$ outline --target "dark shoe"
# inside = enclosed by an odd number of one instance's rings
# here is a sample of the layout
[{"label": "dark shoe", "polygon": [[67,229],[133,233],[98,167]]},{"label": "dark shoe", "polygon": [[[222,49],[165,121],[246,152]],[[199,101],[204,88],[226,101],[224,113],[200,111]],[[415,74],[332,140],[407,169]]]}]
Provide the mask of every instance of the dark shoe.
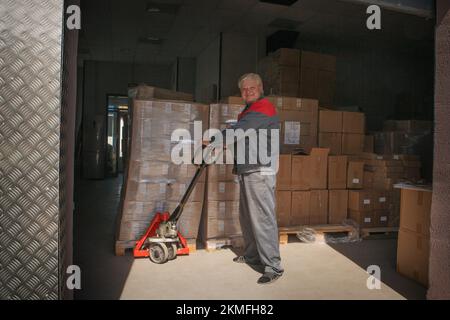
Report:
[{"label": "dark shoe", "polygon": [[234,258],[233,257],[233,261],[237,263],[244,263],[250,265],[260,265],[260,262],[254,262],[249,260],[244,256],[238,256]]},{"label": "dark shoe", "polygon": [[246,260],[244,256],[238,256],[234,258],[233,257],[233,261],[237,263],[246,263]]},{"label": "dark shoe", "polygon": [[258,279],[257,283],[260,284],[267,284],[271,283],[275,281],[282,276],[282,273],[278,274],[279,273],[268,273],[266,272],[265,274]]}]

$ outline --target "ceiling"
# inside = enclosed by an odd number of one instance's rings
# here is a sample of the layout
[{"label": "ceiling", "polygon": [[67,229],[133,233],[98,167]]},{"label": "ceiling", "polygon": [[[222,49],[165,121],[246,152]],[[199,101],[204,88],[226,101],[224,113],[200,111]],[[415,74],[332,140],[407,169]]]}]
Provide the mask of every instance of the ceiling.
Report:
[{"label": "ceiling", "polygon": [[[172,62],[178,57],[195,57],[216,38],[220,32],[234,32],[243,33],[257,37],[264,37],[280,29],[275,26],[269,26],[274,19],[288,19],[298,23],[292,28],[303,36],[337,40],[344,39],[351,41],[362,39],[368,35],[393,42],[408,45],[423,41],[433,41],[434,22],[420,17],[382,10],[382,30],[369,32],[366,27],[366,6],[338,0],[299,0],[290,7],[266,3],[255,0],[117,0],[82,0],[82,29],[80,33],[79,56],[81,60],[118,61],[125,62],[167,64]],[[159,13],[151,13],[146,10],[150,3],[174,4],[177,12]],[[145,40],[150,37],[163,43],[155,43]]]}]

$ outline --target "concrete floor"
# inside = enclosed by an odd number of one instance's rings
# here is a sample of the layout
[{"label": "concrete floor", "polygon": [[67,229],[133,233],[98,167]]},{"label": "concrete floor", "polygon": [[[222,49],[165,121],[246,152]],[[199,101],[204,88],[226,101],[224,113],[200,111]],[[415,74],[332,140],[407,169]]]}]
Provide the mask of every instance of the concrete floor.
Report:
[{"label": "concrete floor", "polygon": [[[255,283],[261,274],[246,265],[233,263],[232,258],[237,254],[229,249],[210,253],[200,250],[188,256],[183,256],[163,265],[156,265],[145,259],[134,260],[129,252],[125,257],[114,257],[114,237],[115,221],[122,177],[98,181],[90,181],[82,180],[77,182],[75,225],[74,236],[74,263],[81,267],[82,275],[82,290],[76,292],[75,299],[262,299],[425,299],[426,289],[416,283],[397,274],[395,270],[396,240],[370,240],[349,244],[305,244],[296,242],[281,246],[281,254],[285,271],[285,275],[273,284],[261,286]],[[381,269],[381,290],[369,290],[366,285],[368,276],[365,270],[370,265],[378,265]]]}]

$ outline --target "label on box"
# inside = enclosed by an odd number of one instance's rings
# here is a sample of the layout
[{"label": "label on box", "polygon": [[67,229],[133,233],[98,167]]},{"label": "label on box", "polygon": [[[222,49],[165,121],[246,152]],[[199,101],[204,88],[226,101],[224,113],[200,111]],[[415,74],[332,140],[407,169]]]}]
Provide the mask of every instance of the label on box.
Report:
[{"label": "label on box", "polygon": [[168,164],[164,164],[163,166],[162,164],[161,170],[162,168],[162,173],[163,175],[167,175],[168,173],[169,166]]},{"label": "label on box", "polygon": [[387,221],[387,217],[385,216],[381,216],[380,219],[381,222],[386,222]]},{"label": "label on box", "polygon": [[277,102],[276,103],[278,108],[281,108],[283,104],[283,99],[281,98],[277,98]]},{"label": "label on box", "polygon": [[371,222],[371,218],[364,218],[364,223],[370,223]]},{"label": "label on box", "polygon": [[369,204],[370,204],[370,199],[364,199],[363,202],[364,205]]},{"label": "label on box", "polygon": [[386,202],[386,198],[384,197],[380,197],[379,200],[380,203]]},{"label": "label on box", "polygon": [[393,155],[393,159],[395,160],[399,160],[400,159],[399,155]]},{"label": "label on box", "polygon": [[219,191],[220,193],[224,193],[225,191],[225,183],[219,183]]},{"label": "label on box", "polygon": [[171,113],[172,111],[172,105],[170,104],[166,104],[165,107],[165,112],[167,113]]},{"label": "label on box", "polygon": [[219,168],[219,174],[224,175],[226,174],[226,169],[225,165],[220,165]]},{"label": "label on box", "polygon": [[353,184],[359,184],[360,180],[358,178],[354,178],[352,181]]},{"label": "label on box", "polygon": [[300,122],[290,121],[285,121],[285,131],[284,144],[290,144],[294,145],[300,143],[300,132],[301,126]]},{"label": "label on box", "polygon": [[224,105],[222,107],[222,116],[228,116],[228,106]]},{"label": "label on box", "polygon": [[185,104],[184,106],[185,112],[190,114],[191,112],[191,105],[189,104]]},{"label": "label on box", "polygon": [[219,220],[217,221],[218,227],[218,231],[220,232],[224,232],[224,224],[225,224],[224,220]]},{"label": "label on box", "polygon": [[166,184],[164,183],[160,183],[160,193],[162,194],[166,192]]}]

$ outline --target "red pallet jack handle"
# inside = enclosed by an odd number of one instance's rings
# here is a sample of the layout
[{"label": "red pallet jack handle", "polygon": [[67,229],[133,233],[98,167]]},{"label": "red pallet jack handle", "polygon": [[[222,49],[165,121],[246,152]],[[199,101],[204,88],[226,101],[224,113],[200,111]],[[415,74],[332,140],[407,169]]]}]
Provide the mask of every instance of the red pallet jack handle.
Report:
[{"label": "red pallet jack handle", "polygon": [[[161,213],[157,212],[151,222],[145,234],[137,241],[133,251],[134,258],[149,257],[149,249],[143,249],[143,247],[147,238],[156,236],[156,232],[161,222],[169,221],[170,215],[168,212]],[[189,255],[189,250],[186,239],[178,231],[178,237],[180,241],[181,247],[177,251],[177,255]]]}]

